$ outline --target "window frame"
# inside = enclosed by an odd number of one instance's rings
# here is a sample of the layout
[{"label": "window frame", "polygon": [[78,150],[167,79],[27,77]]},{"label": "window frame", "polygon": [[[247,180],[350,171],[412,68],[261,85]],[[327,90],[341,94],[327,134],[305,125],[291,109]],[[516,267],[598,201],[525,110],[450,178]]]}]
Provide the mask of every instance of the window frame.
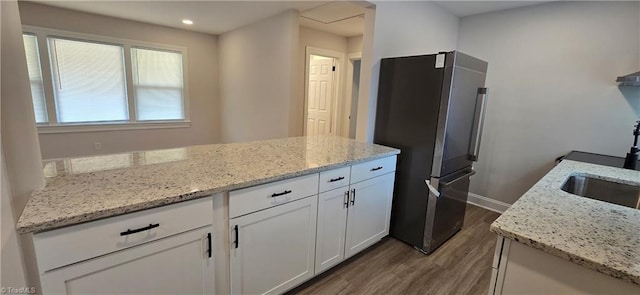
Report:
[{"label": "window frame", "polygon": [[[36,124],[40,124],[44,123],[49,122],[49,116],[46,98],[45,91],[45,86],[43,70],[41,66],[41,61],[40,63],[41,58],[39,50],[40,50],[40,48],[36,34],[26,32],[24,33],[23,34],[23,39],[25,35],[31,36],[35,38],[35,41],[37,57],[39,63],[40,79],[39,83],[43,93],[44,105],[45,116],[46,122],[38,122],[37,120],[37,116],[35,116],[36,118]],[[29,78],[30,88],[32,88],[32,83],[35,83],[31,79],[31,75],[29,72]],[[33,104],[33,92],[31,98]],[[35,114],[35,104],[34,106],[34,116]]]},{"label": "window frame", "polygon": [[[124,130],[147,129],[186,128],[191,126],[189,90],[188,83],[188,53],[186,47],[118,38],[53,29],[24,25],[21,33],[36,36],[42,75],[48,122],[37,124],[38,133],[42,134],[53,133],[65,133]],[[124,55],[125,77],[125,86],[127,97],[128,120],[122,121],[104,121],[69,123],[59,123],[57,109],[54,94],[53,74],[51,66],[47,38],[51,37],[84,42],[122,46]],[[132,48],[138,48],[150,50],[176,52],[182,54],[182,87],[184,119],[166,120],[151,120],[137,121],[138,113],[133,80]]]}]

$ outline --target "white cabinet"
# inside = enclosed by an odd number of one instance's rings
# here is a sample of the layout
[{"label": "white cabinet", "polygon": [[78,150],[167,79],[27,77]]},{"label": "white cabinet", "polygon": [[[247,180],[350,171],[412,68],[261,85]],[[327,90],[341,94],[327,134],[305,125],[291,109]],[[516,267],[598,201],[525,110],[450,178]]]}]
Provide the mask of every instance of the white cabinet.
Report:
[{"label": "white cabinet", "polygon": [[[326,270],[372,245],[388,234],[395,176],[395,157],[391,157],[352,166],[351,179],[362,180],[347,186],[319,194],[318,201],[318,221],[316,245],[316,274]],[[386,168],[386,174],[380,175],[378,171]]]},{"label": "white cabinet", "polygon": [[520,243],[499,236],[496,246],[489,295],[512,294],[623,294],[640,294],[640,286],[632,284],[585,267]]},{"label": "white cabinet", "polygon": [[213,259],[209,255],[210,227],[205,227],[144,244],[50,271],[44,273],[41,277],[41,283],[43,294],[213,294],[214,286]]},{"label": "white cabinet", "polygon": [[314,275],[314,262],[316,231],[317,205],[317,195],[309,197],[231,219],[230,224],[231,256],[230,260],[231,274],[231,294],[274,294],[281,293],[305,281]]},{"label": "white cabinet", "polygon": [[351,166],[325,171],[320,173],[320,177],[319,190],[320,193],[339,188],[349,186],[350,180]]},{"label": "white cabinet", "polygon": [[351,185],[347,224],[345,254],[345,258],[350,257],[375,243],[388,234],[395,176],[393,172]]},{"label": "white cabinet", "polygon": [[234,218],[260,210],[276,206],[307,197],[318,194],[318,173],[309,175],[303,176],[260,185],[259,185],[229,192],[229,217]]},{"label": "white cabinet", "polygon": [[396,166],[397,156],[391,156],[353,165],[351,168],[351,174],[350,178],[352,183],[356,183],[367,179],[387,174],[396,170]]},{"label": "white cabinet", "polygon": [[317,274],[334,266],[344,260],[345,239],[347,219],[347,214],[349,198],[348,193],[348,186],[341,189],[337,189],[326,192],[320,194],[318,200],[317,236],[316,243],[315,268]]},{"label": "white cabinet", "polygon": [[214,262],[212,250],[213,238],[212,232],[213,210],[212,197],[207,197],[67,227],[45,232],[34,234],[33,241],[40,279],[43,294],[155,294],[159,293],[172,294],[186,293],[193,294],[214,294]]}]

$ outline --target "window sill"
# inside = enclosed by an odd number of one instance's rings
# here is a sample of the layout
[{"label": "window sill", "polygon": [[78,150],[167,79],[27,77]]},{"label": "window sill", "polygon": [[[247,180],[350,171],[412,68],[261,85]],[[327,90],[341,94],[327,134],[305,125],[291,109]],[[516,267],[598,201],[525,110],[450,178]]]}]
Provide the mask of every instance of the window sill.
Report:
[{"label": "window sill", "polygon": [[69,133],[91,132],[110,131],[140,130],[149,129],[160,129],[183,128],[187,128],[191,126],[191,121],[156,121],[154,122],[138,122],[132,123],[128,122],[124,123],[109,123],[87,124],[67,124],[53,125],[41,124],[37,126],[38,132],[40,134]]}]

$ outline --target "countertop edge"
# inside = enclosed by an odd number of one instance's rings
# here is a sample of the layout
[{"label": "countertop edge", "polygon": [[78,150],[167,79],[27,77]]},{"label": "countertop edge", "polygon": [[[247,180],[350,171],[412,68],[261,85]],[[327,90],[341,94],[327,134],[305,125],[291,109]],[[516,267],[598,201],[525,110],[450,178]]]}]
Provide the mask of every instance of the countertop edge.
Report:
[{"label": "countertop edge", "polygon": [[94,221],[101,219],[118,216],[144,210],[209,196],[217,193],[229,191],[253,186],[286,179],[325,171],[351,165],[400,154],[400,149],[378,154],[371,156],[329,165],[322,166],[284,174],[218,187],[211,188],[176,196],[172,196],[132,205],[104,210],[72,216],[66,216],[62,219],[53,220],[46,222],[25,224],[21,216],[16,225],[16,229],[19,234],[37,233]]}]

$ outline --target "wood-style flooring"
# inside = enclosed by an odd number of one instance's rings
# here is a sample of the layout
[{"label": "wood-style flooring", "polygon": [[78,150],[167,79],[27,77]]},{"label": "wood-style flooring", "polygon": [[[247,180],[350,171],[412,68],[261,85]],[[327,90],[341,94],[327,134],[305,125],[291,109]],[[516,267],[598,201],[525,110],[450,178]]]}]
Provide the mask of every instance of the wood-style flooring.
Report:
[{"label": "wood-style flooring", "polygon": [[489,232],[489,226],[500,214],[468,204],[463,229],[447,242],[429,256],[422,254],[410,246],[393,238],[388,237],[372,247],[289,292],[291,294],[482,294],[487,295],[491,273],[491,265],[494,252],[496,236]]}]

